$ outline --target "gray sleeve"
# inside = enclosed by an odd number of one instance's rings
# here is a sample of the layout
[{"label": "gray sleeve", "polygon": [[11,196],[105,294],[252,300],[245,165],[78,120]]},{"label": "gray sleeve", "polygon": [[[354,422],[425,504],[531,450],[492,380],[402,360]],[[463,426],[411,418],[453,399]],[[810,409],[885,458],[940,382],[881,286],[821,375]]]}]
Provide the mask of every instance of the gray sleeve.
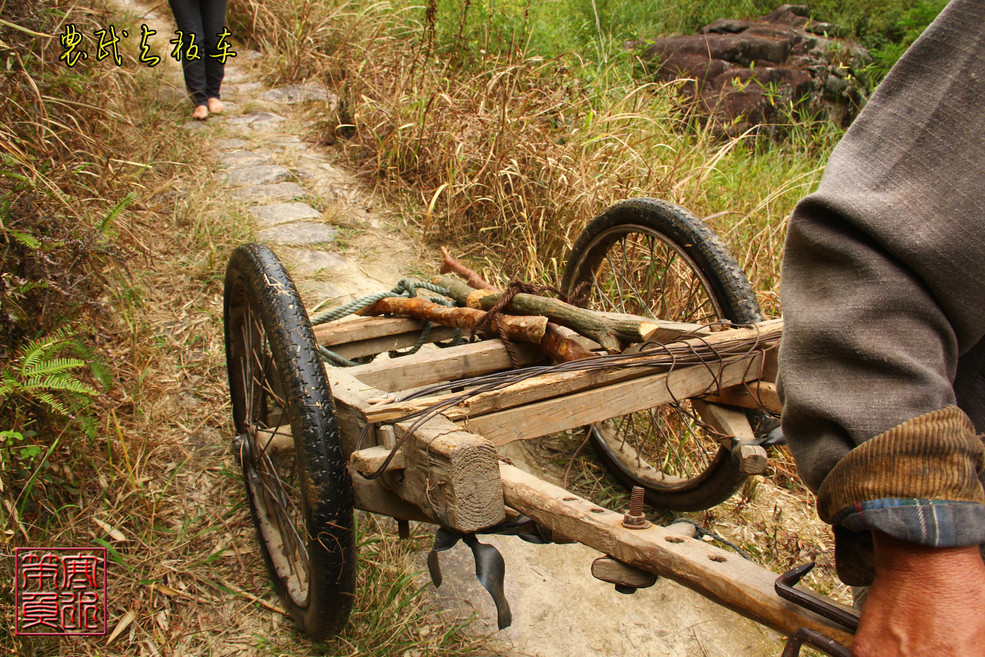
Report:
[{"label": "gray sleeve", "polygon": [[856,446],[906,421],[955,403],[953,384],[959,358],[982,340],[985,324],[985,0],[954,0],[885,79],[832,155],[819,189],[798,204],[789,227],[782,271],[782,299],[785,324],[780,359],[784,430],[807,484],[817,491],[832,469]]}]

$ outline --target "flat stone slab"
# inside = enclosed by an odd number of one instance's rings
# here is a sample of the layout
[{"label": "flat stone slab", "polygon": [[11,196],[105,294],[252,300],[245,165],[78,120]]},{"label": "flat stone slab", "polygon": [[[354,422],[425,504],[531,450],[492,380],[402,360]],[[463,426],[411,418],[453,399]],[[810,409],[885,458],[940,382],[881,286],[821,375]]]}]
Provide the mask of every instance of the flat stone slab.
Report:
[{"label": "flat stone slab", "polygon": [[241,149],[249,144],[247,141],[242,139],[224,139],[216,141],[218,148],[225,150],[234,150]]},{"label": "flat stone slab", "polygon": [[229,118],[227,122],[232,125],[239,126],[248,126],[254,129],[265,129],[270,128],[285,120],[285,117],[269,112],[253,112]]},{"label": "flat stone slab", "polygon": [[205,129],[207,126],[206,121],[198,120],[192,120],[184,123],[181,126],[183,129],[191,131],[196,131]]},{"label": "flat stone slab", "polygon": [[305,101],[330,101],[334,98],[325,85],[319,82],[304,82],[273,89],[263,94],[262,99],[283,104],[293,104]]},{"label": "flat stone slab", "polygon": [[333,228],[324,224],[309,222],[283,224],[266,229],[257,234],[260,241],[276,244],[302,246],[332,242],[336,239],[337,231]]},{"label": "flat stone slab", "polygon": [[298,274],[309,275],[317,274],[327,270],[337,271],[348,266],[344,258],[338,253],[322,250],[300,249],[284,249],[281,255],[288,264],[290,271]]},{"label": "flat stone slab", "polygon": [[238,200],[247,201],[279,201],[297,198],[305,196],[307,193],[305,189],[296,183],[292,182],[280,182],[282,183],[255,185],[235,190],[231,193],[231,197]]},{"label": "flat stone slab", "polygon": [[265,205],[257,206],[250,209],[250,214],[266,227],[309,219],[318,219],[322,214],[305,203],[297,202],[286,203],[278,202]]},{"label": "flat stone slab", "polygon": [[231,91],[241,94],[252,92],[263,88],[263,83],[256,81],[250,81],[231,85]]},{"label": "flat stone slab", "polygon": [[290,171],[280,165],[260,165],[241,168],[231,169],[224,174],[223,178],[226,183],[237,186],[272,184],[285,181],[291,177]]},{"label": "flat stone slab", "polygon": [[234,151],[222,153],[218,157],[220,164],[225,168],[245,167],[253,165],[266,164],[270,163],[270,155],[244,150],[238,150]]}]

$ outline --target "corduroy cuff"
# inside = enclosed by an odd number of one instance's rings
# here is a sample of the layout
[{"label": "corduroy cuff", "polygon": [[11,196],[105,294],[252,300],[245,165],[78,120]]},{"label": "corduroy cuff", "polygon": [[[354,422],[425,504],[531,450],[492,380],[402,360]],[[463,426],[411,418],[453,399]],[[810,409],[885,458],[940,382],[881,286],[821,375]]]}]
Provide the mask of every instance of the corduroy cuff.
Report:
[{"label": "corduroy cuff", "polygon": [[825,478],[818,493],[818,514],[825,522],[836,523],[845,510],[874,500],[897,499],[912,499],[983,503],[985,499],[979,475],[985,464],[985,449],[966,414],[954,405],[913,418],[867,441],[849,452]]}]

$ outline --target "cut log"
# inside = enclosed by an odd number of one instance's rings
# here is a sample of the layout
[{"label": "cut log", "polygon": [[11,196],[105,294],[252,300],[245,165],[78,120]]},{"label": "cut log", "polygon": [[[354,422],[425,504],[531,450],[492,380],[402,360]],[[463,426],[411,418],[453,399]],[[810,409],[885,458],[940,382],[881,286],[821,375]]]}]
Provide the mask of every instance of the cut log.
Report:
[{"label": "cut log", "polygon": [[[458,308],[439,305],[422,297],[405,298],[401,297],[383,298],[358,312],[362,315],[395,315],[427,320],[445,326],[473,330],[486,316],[485,312],[469,308]],[[545,333],[547,321],[546,317],[505,315],[499,314],[492,318],[492,329],[494,334],[508,339],[539,344]]]},{"label": "cut log", "polygon": [[[466,431],[440,416],[410,433],[408,424],[396,424],[396,441],[400,443],[405,465],[403,478],[399,487],[393,487],[393,492],[442,524],[463,532],[472,532],[501,522],[505,516],[498,466],[498,456],[492,443],[482,437]],[[378,389],[372,388],[336,368],[327,368],[335,403],[336,415],[346,454],[363,447],[369,447],[383,442],[374,435],[369,436],[365,445],[357,445],[362,428],[366,423],[361,410],[371,406],[368,399],[383,394]]]},{"label": "cut log", "polygon": [[442,246],[441,250],[443,257],[443,262],[440,268],[442,274],[453,272],[464,278],[469,286],[476,289],[495,291],[496,288],[474,271],[460,263],[452,257],[446,248]]},{"label": "cut log", "polygon": [[676,581],[715,602],[782,633],[789,634],[804,626],[813,629],[850,646],[853,637],[835,624],[777,596],[773,588],[775,574],[730,552],[658,526],[642,530],[632,530],[621,527],[622,514],[606,510],[563,489],[507,464],[500,464],[507,505],[554,531],[600,551],[623,563]]},{"label": "cut log", "polygon": [[[514,296],[507,308],[517,313],[545,316],[553,322],[568,327],[587,337],[591,338],[610,351],[620,351],[622,344],[642,342],[645,335],[657,328],[656,324],[643,318],[627,319],[606,319],[597,313],[555,299],[522,293]],[[435,283],[448,289],[452,298],[473,308],[490,309],[501,299],[503,293],[477,290],[450,276],[441,276],[434,279]]]}]

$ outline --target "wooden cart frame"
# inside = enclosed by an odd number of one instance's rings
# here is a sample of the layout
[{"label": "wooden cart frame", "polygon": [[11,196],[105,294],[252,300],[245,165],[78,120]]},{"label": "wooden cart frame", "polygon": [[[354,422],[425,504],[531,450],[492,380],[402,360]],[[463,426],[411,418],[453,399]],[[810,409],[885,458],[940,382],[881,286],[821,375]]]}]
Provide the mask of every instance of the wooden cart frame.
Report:
[{"label": "wooden cart frame", "polygon": [[[646,573],[667,577],[740,614],[795,638],[785,653],[796,654],[794,645],[817,632],[845,645],[851,643],[851,620],[838,622],[779,596],[775,589],[775,574],[730,552],[696,539],[686,526],[658,527],[603,507],[502,461],[497,451],[501,445],[604,423],[626,415],[689,399],[718,437],[724,454],[745,474],[763,471],[766,453],[756,442],[747,409],[779,410],[775,386],[777,345],[782,327],[780,320],[729,328],[635,316],[658,347],[619,356],[598,356],[599,367],[542,367],[533,371],[515,368],[543,362],[543,353],[529,344],[512,348],[496,337],[345,367],[324,366],[319,358],[329,349],[335,358],[358,359],[419,345],[424,322],[413,318],[355,317],[311,327],[292,282],[268,248],[250,244],[236,251],[227,272],[226,311],[227,350],[238,451],[266,562],[289,611],[309,634],[318,637],[336,632],[348,615],[353,581],[352,508],[410,521],[426,521],[464,538],[522,521],[550,540],[583,543],[608,557],[594,575],[622,586],[645,585]],[[668,346],[710,356],[687,366],[667,361]],[[465,395],[459,391],[504,371],[508,382]],[[448,340],[454,328],[432,328],[426,342]],[[588,348],[599,344],[579,338]]]}]

